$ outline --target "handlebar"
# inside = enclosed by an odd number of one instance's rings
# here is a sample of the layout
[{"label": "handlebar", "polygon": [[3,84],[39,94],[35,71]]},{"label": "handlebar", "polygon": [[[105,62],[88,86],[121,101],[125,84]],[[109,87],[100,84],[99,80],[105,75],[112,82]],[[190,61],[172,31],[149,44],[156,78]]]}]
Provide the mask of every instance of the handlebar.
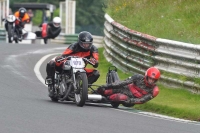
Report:
[{"label": "handlebar", "polygon": [[92,65],[96,65],[89,60],[90,59],[80,57],[78,56],[65,56],[67,57],[63,57],[60,59],[56,61],[59,62],[67,59],[74,58],[81,58],[85,61]]}]

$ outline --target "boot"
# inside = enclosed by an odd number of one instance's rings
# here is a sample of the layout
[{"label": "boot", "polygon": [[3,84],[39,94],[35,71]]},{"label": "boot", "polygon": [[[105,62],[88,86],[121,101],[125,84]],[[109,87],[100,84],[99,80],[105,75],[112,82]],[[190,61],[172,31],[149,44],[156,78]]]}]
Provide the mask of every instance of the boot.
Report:
[{"label": "boot", "polygon": [[54,84],[53,83],[53,82],[52,78],[47,76],[45,80],[45,84],[50,85]]}]

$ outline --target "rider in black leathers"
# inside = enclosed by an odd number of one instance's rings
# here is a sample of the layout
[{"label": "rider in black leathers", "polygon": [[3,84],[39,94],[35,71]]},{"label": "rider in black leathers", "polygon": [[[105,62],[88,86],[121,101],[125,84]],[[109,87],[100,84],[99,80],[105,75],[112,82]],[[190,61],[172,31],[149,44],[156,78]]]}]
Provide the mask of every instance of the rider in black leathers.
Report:
[{"label": "rider in black leathers", "polygon": [[[97,47],[93,45],[93,39],[92,34],[86,31],[83,31],[79,33],[78,38],[78,42],[72,44],[63,52],[61,56],[56,57],[55,60],[51,60],[51,61],[47,63],[46,70],[47,74],[46,81],[49,85],[49,86],[53,86],[54,82],[54,79],[55,71],[61,72],[62,70],[62,65],[64,61],[57,61],[60,59],[67,56],[77,56],[89,59],[94,65],[92,66],[97,69],[98,65],[99,56]],[[90,85],[95,82],[96,82],[100,75],[98,70],[91,68],[85,68],[88,79],[88,84]],[[52,96],[50,93],[50,97]]]},{"label": "rider in black leathers", "polygon": [[[60,27],[61,19],[59,17],[55,17],[52,22],[47,23],[48,27],[48,33],[46,37],[47,38],[53,39],[59,35],[61,31],[61,25]],[[41,37],[41,31],[36,31],[35,33],[37,37]],[[41,25],[38,27],[42,27],[42,23]]]}]

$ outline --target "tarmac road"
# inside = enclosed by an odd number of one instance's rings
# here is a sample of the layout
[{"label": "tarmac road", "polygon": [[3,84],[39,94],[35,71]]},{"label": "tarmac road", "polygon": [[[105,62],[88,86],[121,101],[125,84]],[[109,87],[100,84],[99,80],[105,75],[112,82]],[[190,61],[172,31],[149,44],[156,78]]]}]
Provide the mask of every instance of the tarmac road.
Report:
[{"label": "tarmac road", "polygon": [[[109,105],[88,103],[83,107],[77,107],[73,102],[62,102],[56,103],[52,102],[48,96],[47,87],[40,81],[45,78],[46,74],[45,71],[46,63],[58,53],[62,53],[67,46],[68,45],[56,44],[41,45],[39,44],[8,44],[0,41],[0,53],[1,57],[0,66],[0,107],[0,133],[62,133],[66,132],[70,133],[149,133],[200,133],[200,123],[176,119],[149,113],[139,111],[129,108],[120,107],[119,109],[114,109]],[[41,60],[44,56],[49,57],[42,61]],[[38,63],[39,60],[41,64],[35,69]],[[54,54],[52,56],[48,54]]]}]

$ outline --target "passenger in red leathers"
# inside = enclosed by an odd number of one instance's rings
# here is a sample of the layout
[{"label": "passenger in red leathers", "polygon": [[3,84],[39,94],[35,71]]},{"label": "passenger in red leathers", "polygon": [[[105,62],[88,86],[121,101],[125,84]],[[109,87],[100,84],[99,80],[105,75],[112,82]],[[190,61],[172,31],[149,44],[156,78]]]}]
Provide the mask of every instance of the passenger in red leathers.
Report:
[{"label": "passenger in red leathers", "polygon": [[[88,32],[86,31],[82,31],[84,32],[80,32],[78,36],[78,42],[72,44],[64,51],[62,55],[55,58],[55,60],[51,60],[51,61],[47,63],[46,70],[47,74],[46,81],[54,91],[54,80],[55,70],[61,72],[62,68],[62,65],[64,61],[59,62],[58,60],[64,57],[71,56],[77,56],[87,58],[94,64],[96,64],[92,67],[97,68],[98,66],[98,62],[99,56],[97,47],[93,45],[93,39],[92,35]],[[89,85],[95,82],[96,82],[100,75],[98,70],[94,69],[85,68],[88,79],[88,83]],[[54,94],[50,94],[50,98],[52,95]]]},{"label": "passenger in red leathers", "polygon": [[159,89],[155,83],[157,82],[160,77],[160,71],[155,67],[151,67],[146,71],[145,76],[144,76],[140,74],[136,74],[129,78],[123,81],[121,81],[115,82],[111,84],[105,85],[100,86],[97,90],[98,93],[104,96],[105,96],[110,100],[114,102],[116,102],[133,105],[136,104],[142,104],[150,100],[158,95],[159,91]]}]

